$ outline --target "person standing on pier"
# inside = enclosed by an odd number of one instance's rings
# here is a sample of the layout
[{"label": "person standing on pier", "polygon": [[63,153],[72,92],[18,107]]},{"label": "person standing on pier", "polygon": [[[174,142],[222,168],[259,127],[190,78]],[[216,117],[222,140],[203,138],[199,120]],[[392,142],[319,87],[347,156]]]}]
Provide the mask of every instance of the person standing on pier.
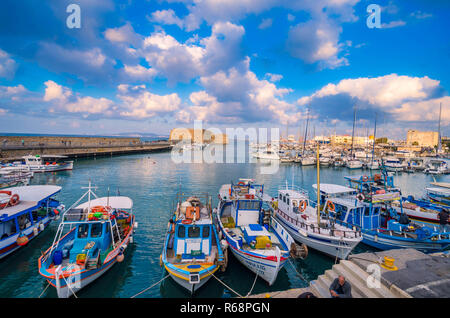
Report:
[{"label": "person standing on pier", "polygon": [[346,281],[344,276],[340,275],[333,281],[329,288],[332,298],[352,298],[351,291],[351,285]]}]

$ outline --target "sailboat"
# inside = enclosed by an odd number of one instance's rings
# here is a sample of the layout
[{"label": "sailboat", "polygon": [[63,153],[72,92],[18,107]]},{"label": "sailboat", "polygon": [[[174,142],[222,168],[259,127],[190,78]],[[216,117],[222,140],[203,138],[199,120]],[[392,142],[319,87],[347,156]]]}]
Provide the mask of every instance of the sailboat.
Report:
[{"label": "sailboat", "polygon": [[352,134],[352,143],[351,147],[350,156],[351,157],[347,158],[346,163],[347,168],[352,169],[359,169],[363,167],[362,162],[354,158],[353,154],[354,142],[354,136],[356,117],[356,108],[355,106],[354,112],[354,116]]},{"label": "sailboat", "polygon": [[[86,193],[69,208],[64,213],[52,245],[43,254],[38,261],[39,274],[45,278],[56,290],[59,298],[67,298],[75,294],[80,290],[97,279],[112,267],[115,263],[124,261],[124,252],[129,244],[133,242],[134,229],[138,227],[132,210],[133,202],[130,198],[122,196],[104,197],[98,197],[93,191],[90,181]],[[87,202],[79,203],[87,197]]]}]

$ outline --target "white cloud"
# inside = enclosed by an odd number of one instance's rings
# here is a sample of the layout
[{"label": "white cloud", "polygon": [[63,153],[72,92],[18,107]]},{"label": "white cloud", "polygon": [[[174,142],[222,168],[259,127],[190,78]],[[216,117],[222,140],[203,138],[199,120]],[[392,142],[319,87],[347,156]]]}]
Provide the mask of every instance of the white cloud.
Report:
[{"label": "white cloud", "polygon": [[284,77],[280,74],[278,74],[266,73],[265,76],[268,77],[271,82],[277,82],[279,81]]},{"label": "white cloud", "polygon": [[105,38],[112,42],[118,43],[135,44],[139,41],[139,37],[135,32],[133,28],[130,23],[127,23],[121,27],[107,29],[104,33]]},{"label": "white cloud", "polygon": [[71,90],[60,85],[53,81],[49,80],[44,83],[46,86],[44,98],[43,97],[44,101],[58,100],[62,101],[66,101],[72,94]]},{"label": "white cloud", "polygon": [[157,115],[164,115],[175,111],[179,109],[181,102],[179,96],[175,93],[164,95],[159,95],[148,92],[145,86],[123,86],[119,89],[120,93],[116,96],[123,102],[121,106],[125,110],[120,112],[120,116],[130,117],[138,119],[143,119],[153,117]]},{"label": "white cloud", "polygon": [[124,65],[124,70],[127,75],[133,79],[146,80],[150,80],[154,78],[156,76],[157,72],[155,69],[151,68],[145,68],[144,66],[140,65],[132,66],[128,65]]},{"label": "white cloud", "polygon": [[14,77],[17,67],[17,63],[12,59],[8,53],[0,49],[0,77],[6,78],[7,79],[11,79]]},{"label": "white cloud", "polygon": [[382,23],[380,27],[385,29],[398,27],[406,25],[406,22],[401,20],[395,20],[397,21],[392,21],[388,23]]},{"label": "white cloud", "polygon": [[418,19],[424,19],[432,17],[433,15],[429,13],[423,12],[419,10],[418,11],[412,12],[410,15],[415,18]]},{"label": "white cloud", "polygon": [[213,73],[220,69],[226,69],[242,60],[240,45],[245,30],[242,26],[238,26],[228,22],[213,24],[211,36],[201,39],[199,45],[195,44],[195,38],[192,38],[183,43],[178,42],[175,38],[161,30],[154,33],[144,39],[142,47],[140,50],[140,55],[144,56],[149,65],[168,79],[169,83],[182,82],[187,82],[196,77],[207,74]]},{"label": "white cloud", "polygon": [[262,20],[258,27],[260,29],[266,29],[272,26],[273,20],[271,18],[267,18]]},{"label": "white cloud", "polygon": [[347,58],[338,56],[342,46],[339,42],[339,35],[342,31],[342,28],[324,16],[320,19],[313,19],[295,26],[290,29],[287,42],[288,49],[292,56],[301,59],[310,64],[319,62],[322,68],[335,68],[349,64]]},{"label": "white cloud", "polygon": [[149,21],[168,25],[176,25],[181,28],[183,28],[184,23],[181,19],[177,17],[175,13],[172,9],[167,9],[169,10],[158,10],[152,13],[152,14],[148,19]]},{"label": "white cloud", "polygon": [[[297,104],[301,106],[318,104],[323,99],[328,105],[334,102],[328,98],[335,96],[336,97],[344,95],[356,99],[356,104],[360,107],[366,103],[374,107],[380,111],[393,115],[398,121],[423,121],[430,120],[431,117],[436,118],[436,104],[439,102],[448,102],[449,97],[445,97],[436,99],[434,96],[440,89],[440,82],[426,76],[420,77],[400,76],[396,74],[391,74],[385,76],[370,78],[345,79],[336,84],[329,84],[325,86],[311,95],[298,99]],[[336,105],[333,107],[340,107]]]}]

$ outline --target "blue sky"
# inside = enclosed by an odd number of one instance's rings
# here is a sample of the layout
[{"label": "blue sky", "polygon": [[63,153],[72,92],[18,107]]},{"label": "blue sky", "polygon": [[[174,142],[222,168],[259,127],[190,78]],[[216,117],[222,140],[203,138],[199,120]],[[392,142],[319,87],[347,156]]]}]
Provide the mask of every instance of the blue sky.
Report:
[{"label": "blue sky", "polygon": [[[0,132],[25,133],[113,134],[127,132],[147,132],[167,134],[172,127],[192,125],[194,120],[203,120],[205,127],[281,127],[283,133],[287,124],[291,133],[297,133],[304,125],[308,110],[317,134],[347,133],[351,130],[354,106],[357,110],[359,134],[365,134],[373,129],[374,118],[377,113],[380,134],[396,138],[405,138],[407,129],[436,130],[440,102],[443,106],[441,127],[444,135],[450,135],[449,22],[449,1],[331,0],[299,1],[277,0],[157,0],[153,1],[73,0],[46,1],[26,0],[21,1],[3,0],[0,14]],[[68,4],[78,4],[81,10],[81,29],[69,29],[66,24]],[[367,28],[367,5],[373,3],[381,7],[381,28]]]}]

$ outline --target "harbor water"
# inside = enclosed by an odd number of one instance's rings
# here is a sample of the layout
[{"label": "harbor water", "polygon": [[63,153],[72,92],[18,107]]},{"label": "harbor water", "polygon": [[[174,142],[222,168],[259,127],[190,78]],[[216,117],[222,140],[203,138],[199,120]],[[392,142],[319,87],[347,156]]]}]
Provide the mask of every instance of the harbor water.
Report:
[{"label": "harbor water", "polygon": [[[247,163],[174,163],[169,152],[165,153],[129,155],[75,160],[73,171],[53,173],[36,174],[30,184],[49,184],[62,186],[62,191],[55,197],[68,207],[84,193],[89,180],[97,187],[95,191],[99,197],[109,195],[121,195],[130,197],[134,202],[133,210],[139,225],[134,238],[134,243],[126,250],[124,262],[117,264],[100,278],[77,294],[79,298],[98,297],[131,297],[163,278],[166,274],[159,264],[159,257],[161,253],[167,229],[167,223],[174,210],[174,202],[177,192],[194,193],[209,193],[213,200],[213,206],[217,205],[217,193],[222,184],[235,181],[239,178],[254,178],[265,186],[265,192],[274,197],[279,186],[292,183],[307,190],[313,195],[312,184],[316,183],[316,166],[303,167],[294,163],[280,163],[276,174],[261,174],[260,168],[267,164],[246,159]],[[48,297],[53,298],[58,297],[54,288],[45,289],[48,284],[38,273],[38,258],[52,243],[57,227],[57,222],[53,222],[49,228],[25,247],[0,262],[0,297]],[[309,249],[308,259],[289,262],[281,271],[274,285],[269,287],[263,280],[258,279],[253,289],[253,294],[308,286],[309,282],[332,267],[336,260]],[[235,259],[231,254],[226,272],[216,274],[224,283],[242,295],[246,295],[252,287],[255,276]],[[400,173],[395,178],[395,184],[402,189],[403,195],[423,196],[425,187],[434,180],[432,176],[421,173]],[[190,297],[186,291],[169,278],[161,283],[138,297]],[[368,174],[368,170],[325,167],[321,169],[321,183],[334,183],[346,185],[344,176]],[[194,297],[234,297],[234,293],[215,279],[211,279]],[[361,243],[353,253],[374,251]],[[450,176],[435,176],[436,181],[450,182]]]}]

